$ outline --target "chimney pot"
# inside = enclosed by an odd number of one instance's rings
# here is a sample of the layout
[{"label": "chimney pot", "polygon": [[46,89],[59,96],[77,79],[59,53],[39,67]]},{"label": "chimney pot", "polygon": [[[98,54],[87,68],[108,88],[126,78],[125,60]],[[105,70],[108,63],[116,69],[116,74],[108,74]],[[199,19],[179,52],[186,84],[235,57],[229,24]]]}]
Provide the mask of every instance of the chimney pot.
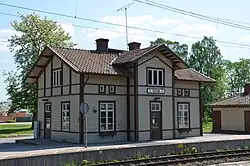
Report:
[{"label": "chimney pot", "polygon": [[250,83],[246,83],[244,87],[244,93],[242,94],[246,95],[249,95],[250,93]]},{"label": "chimney pot", "polygon": [[108,49],[108,45],[109,39],[101,38],[95,40],[96,42],[96,50],[102,52],[106,52]]},{"label": "chimney pot", "polygon": [[140,49],[140,47],[141,43],[137,42],[132,42],[128,44],[129,48],[129,51],[136,50],[136,49]]}]

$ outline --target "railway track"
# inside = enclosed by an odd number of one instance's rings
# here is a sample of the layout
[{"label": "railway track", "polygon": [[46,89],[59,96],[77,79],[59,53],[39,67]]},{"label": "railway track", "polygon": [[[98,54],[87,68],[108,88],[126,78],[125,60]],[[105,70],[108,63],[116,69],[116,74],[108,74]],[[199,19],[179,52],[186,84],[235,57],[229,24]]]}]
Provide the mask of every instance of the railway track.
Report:
[{"label": "railway track", "polygon": [[187,163],[200,162],[210,160],[219,160],[225,158],[247,157],[249,156],[250,158],[250,150],[231,150],[229,151],[213,152],[197,153],[193,154],[177,155],[166,156],[154,157],[146,159],[128,160],[123,161],[106,163],[98,164],[93,164],[90,166],[135,166],[133,165],[139,166],[143,166],[148,165],[148,166],[152,165],[156,166],[157,165],[175,165]]}]

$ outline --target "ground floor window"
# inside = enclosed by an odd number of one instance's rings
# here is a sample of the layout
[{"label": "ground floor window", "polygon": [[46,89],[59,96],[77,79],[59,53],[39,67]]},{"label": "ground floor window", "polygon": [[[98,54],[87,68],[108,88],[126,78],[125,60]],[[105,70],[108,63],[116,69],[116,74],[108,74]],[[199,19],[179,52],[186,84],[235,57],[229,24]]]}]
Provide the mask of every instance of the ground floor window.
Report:
[{"label": "ground floor window", "polygon": [[70,131],[70,102],[62,102],[61,105],[61,113],[62,131]]},{"label": "ground floor window", "polygon": [[177,110],[178,124],[178,128],[190,128],[190,104],[188,103],[177,103]]},{"label": "ground floor window", "polygon": [[99,123],[100,128],[100,132],[115,131],[115,102],[108,101],[110,102],[100,102],[99,105],[99,115],[100,121],[99,119],[100,125]]}]

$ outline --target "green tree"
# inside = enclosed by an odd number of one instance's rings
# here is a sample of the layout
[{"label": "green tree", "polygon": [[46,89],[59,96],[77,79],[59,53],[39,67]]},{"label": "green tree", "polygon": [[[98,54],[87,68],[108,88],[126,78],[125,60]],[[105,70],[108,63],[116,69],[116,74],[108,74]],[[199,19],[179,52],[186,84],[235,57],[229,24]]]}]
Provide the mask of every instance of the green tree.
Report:
[{"label": "green tree", "polygon": [[242,93],[242,89],[243,89],[245,84],[250,82],[250,69],[249,71],[250,65],[250,59],[241,59],[237,62],[228,62],[227,67],[226,73],[228,81],[228,97],[231,97],[239,94]]},{"label": "green tree", "polygon": [[6,77],[5,81],[7,84],[6,90],[12,103],[12,107],[19,109],[27,109],[32,112],[36,111],[35,110],[36,98],[37,92],[35,84],[25,84],[24,81],[28,71],[29,71],[35,62],[37,58],[46,45],[53,46],[57,46],[70,47],[74,45],[70,40],[71,38],[69,34],[65,33],[61,26],[57,22],[47,19],[41,19],[38,15],[34,14],[29,14],[27,15],[20,15],[20,21],[13,21],[11,24],[12,28],[16,31],[16,35],[10,36],[8,48],[9,46],[10,51],[14,53],[14,59],[16,66],[16,71],[6,72],[5,70],[4,74]]},{"label": "green tree", "polygon": [[215,40],[211,37],[204,37],[203,40],[197,42],[193,44],[191,50],[188,62],[190,66],[191,67],[204,74],[216,80],[216,83],[211,85],[206,85],[202,86],[201,91],[202,89],[202,98],[204,106],[203,108],[204,112],[205,118],[207,118],[211,117],[211,110],[209,104],[213,103],[213,102],[222,98],[225,96],[226,88],[225,84],[226,82],[226,74],[225,76],[226,67],[225,67],[227,62],[224,60],[218,47],[216,44]]},{"label": "green tree", "polygon": [[158,38],[154,41],[151,41],[150,44],[152,46],[162,44],[166,44],[166,46],[167,46],[181,58],[186,61],[187,60],[188,52],[188,45],[184,44],[179,44],[179,42],[175,41],[166,40],[162,38]]}]

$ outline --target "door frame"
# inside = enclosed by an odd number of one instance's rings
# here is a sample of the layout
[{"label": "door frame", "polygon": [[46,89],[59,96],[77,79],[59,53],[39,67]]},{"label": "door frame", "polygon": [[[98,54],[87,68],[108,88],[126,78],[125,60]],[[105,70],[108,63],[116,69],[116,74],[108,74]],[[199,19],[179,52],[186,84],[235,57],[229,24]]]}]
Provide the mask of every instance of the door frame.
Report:
[{"label": "door frame", "polygon": [[152,120],[152,113],[153,111],[151,111],[151,103],[159,103],[160,105],[160,109],[162,110],[158,111],[154,111],[157,112],[160,112],[160,137],[159,141],[160,140],[162,139],[163,131],[162,127],[163,125],[162,126],[163,119],[162,121],[163,116],[162,118],[162,111],[163,111],[162,107],[163,109],[162,105],[162,101],[152,100],[150,101],[149,102],[149,113],[150,111],[149,116],[150,134],[150,140],[159,140],[157,139],[153,139],[152,134],[152,122],[151,124]]},{"label": "door frame", "polygon": [[[50,102],[45,102],[44,105],[44,138],[51,138],[51,123],[52,121],[51,116],[52,112],[51,114],[52,110],[52,103]],[[46,117],[46,105],[49,104],[50,106],[50,133],[49,137],[47,136],[46,131],[46,122],[47,124]]]},{"label": "door frame", "polygon": [[[222,120],[221,115],[222,117],[221,113],[222,115],[221,110],[217,110],[212,112],[213,122],[213,132],[217,133],[221,133],[222,131],[222,122],[221,124]],[[216,119],[217,116],[214,115],[217,113],[217,115],[219,111],[220,117],[220,127],[219,131],[217,127],[218,123],[219,122],[216,122],[217,117]]]},{"label": "door frame", "polygon": [[246,120],[246,113],[249,112],[250,114],[250,110],[244,110],[244,132],[246,133],[250,133],[250,131],[247,131]]}]

